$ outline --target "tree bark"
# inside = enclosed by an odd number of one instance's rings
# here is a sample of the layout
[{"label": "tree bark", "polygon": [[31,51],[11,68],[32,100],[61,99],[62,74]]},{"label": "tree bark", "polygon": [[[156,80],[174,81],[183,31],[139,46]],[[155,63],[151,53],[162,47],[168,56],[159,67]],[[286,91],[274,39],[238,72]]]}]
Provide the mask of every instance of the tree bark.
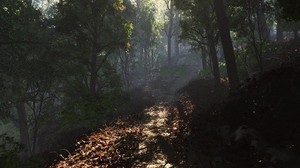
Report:
[{"label": "tree bark", "polygon": [[211,59],[213,72],[215,84],[215,87],[218,89],[220,86],[220,77],[219,64],[217,56],[216,46],[214,40],[214,35],[212,31],[211,24],[210,26],[211,22],[209,20],[207,23],[207,31],[206,29],[207,35],[207,41],[209,49],[209,51]]},{"label": "tree bark", "polygon": [[168,35],[168,41],[167,48],[168,52],[167,50],[168,54],[168,65],[171,65],[171,49],[172,41],[172,37]]},{"label": "tree bark", "polygon": [[170,0],[169,18],[169,25],[167,37],[168,39],[168,45],[167,43],[168,47],[167,45],[168,49],[168,65],[169,65],[173,64],[171,62],[172,49],[172,45],[173,29],[174,9],[174,3],[173,1],[175,0]]},{"label": "tree bark", "polygon": [[258,17],[258,27],[260,34],[261,32],[261,37],[263,41],[270,41],[270,28],[269,30],[265,14],[265,9],[264,2],[260,2],[261,4],[261,8],[259,9],[257,19]]},{"label": "tree bark", "polygon": [[203,16],[205,20],[205,30],[207,38],[207,40],[209,51],[210,59],[211,57],[212,68],[215,84],[216,89],[220,88],[220,76],[219,65],[217,55],[215,37],[214,39],[215,34],[213,33],[215,33],[212,27],[212,20],[209,16],[209,12],[208,8],[204,8],[205,12],[204,11]]},{"label": "tree bark", "polygon": [[213,0],[213,1],[215,8],[217,19],[217,21],[219,29],[225,58],[227,71],[229,80],[229,83],[230,89],[234,89],[238,87],[240,83],[239,80],[237,68],[235,60],[234,52],[232,42],[230,35],[230,32],[226,15],[225,8],[223,0]]},{"label": "tree bark", "polygon": [[207,69],[207,65],[206,54],[205,47],[202,47],[201,52],[202,55],[201,56],[202,67],[204,71],[205,70]]},{"label": "tree bark", "polygon": [[175,45],[174,49],[175,51],[175,55],[178,56],[179,56],[180,52],[179,41],[180,30],[179,25],[180,20],[179,13],[177,10],[175,13],[175,25],[176,23],[175,32],[176,32],[175,35],[175,39],[174,41]]},{"label": "tree bark", "polygon": [[175,55],[178,56],[179,56],[180,52],[179,45],[179,39],[178,34],[176,34],[175,39]]},{"label": "tree bark", "polygon": [[212,63],[213,72],[215,84],[216,88],[219,88],[220,86],[220,76],[219,65],[217,56],[217,52],[214,44],[211,40],[208,39],[209,47],[210,55]]}]

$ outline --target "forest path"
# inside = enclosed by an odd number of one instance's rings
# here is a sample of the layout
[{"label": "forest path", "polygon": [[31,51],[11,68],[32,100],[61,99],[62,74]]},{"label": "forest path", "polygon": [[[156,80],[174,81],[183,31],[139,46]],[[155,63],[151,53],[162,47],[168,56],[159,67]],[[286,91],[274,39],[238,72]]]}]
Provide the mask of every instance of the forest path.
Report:
[{"label": "forest path", "polygon": [[181,126],[177,114],[178,110],[172,106],[165,103],[159,103],[144,110],[143,116],[134,116],[123,119],[118,119],[104,128],[94,132],[82,139],[78,140],[76,144],[77,148],[73,153],[64,152],[68,154],[64,156],[60,153],[61,160],[51,167],[62,168],[92,168],[125,167],[148,168],[160,168],[183,167],[177,165],[182,164],[183,156],[178,151],[178,147],[184,144],[179,145],[175,143],[182,138],[177,134]]}]

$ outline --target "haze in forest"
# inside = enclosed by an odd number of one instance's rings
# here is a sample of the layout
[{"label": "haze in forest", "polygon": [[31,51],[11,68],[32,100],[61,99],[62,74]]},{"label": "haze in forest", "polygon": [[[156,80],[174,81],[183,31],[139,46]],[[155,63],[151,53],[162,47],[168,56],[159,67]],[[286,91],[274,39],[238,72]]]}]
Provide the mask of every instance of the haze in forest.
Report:
[{"label": "haze in forest", "polygon": [[[292,0],[153,0],[1,0],[0,7],[0,167],[96,167],[160,167],[266,167],[275,166],[292,168],[300,165],[299,148],[299,118],[297,102],[299,101],[299,53],[300,49],[299,32],[299,2]],[[277,128],[277,133],[269,130]]]}]

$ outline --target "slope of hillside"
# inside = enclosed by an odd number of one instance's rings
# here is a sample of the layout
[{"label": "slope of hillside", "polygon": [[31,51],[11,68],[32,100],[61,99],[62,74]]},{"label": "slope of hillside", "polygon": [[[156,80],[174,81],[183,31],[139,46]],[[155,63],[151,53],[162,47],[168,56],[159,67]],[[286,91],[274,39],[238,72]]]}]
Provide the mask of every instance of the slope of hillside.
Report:
[{"label": "slope of hillside", "polygon": [[[240,89],[233,93],[225,99],[209,106],[203,111],[202,104],[210,100],[214,96],[207,91],[207,95],[195,88],[191,90],[193,86],[201,86],[202,81],[195,82],[184,88],[190,96],[190,100],[194,100],[196,107],[191,123],[191,135],[189,138],[192,144],[188,153],[191,167],[196,167],[200,165],[207,167],[216,167],[245,168],[262,167],[269,168],[273,167],[292,168],[300,167],[300,109],[299,105],[300,99],[300,70],[299,65],[290,65],[274,69],[252,78],[247,81]],[[210,90],[208,86],[206,90]]]}]

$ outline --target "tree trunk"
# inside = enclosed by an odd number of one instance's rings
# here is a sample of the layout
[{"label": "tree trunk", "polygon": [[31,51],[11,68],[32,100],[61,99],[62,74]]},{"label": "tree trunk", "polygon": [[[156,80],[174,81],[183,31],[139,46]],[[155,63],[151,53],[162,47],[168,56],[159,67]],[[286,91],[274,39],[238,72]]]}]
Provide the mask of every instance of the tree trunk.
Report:
[{"label": "tree trunk", "polygon": [[218,61],[216,48],[211,29],[206,32],[208,32],[207,35],[207,40],[209,48],[210,55],[211,59],[213,72],[215,84],[216,88],[219,88],[220,86],[220,76],[219,65]]},{"label": "tree trunk", "polygon": [[171,49],[172,41],[172,37],[168,35],[168,41],[167,48],[168,52],[167,50],[168,54],[168,65],[171,65]]},{"label": "tree trunk", "polygon": [[201,51],[202,53],[201,58],[202,66],[203,70],[206,70],[207,69],[207,65],[206,54],[205,47],[202,47]]},{"label": "tree trunk", "polygon": [[180,27],[179,25],[180,19],[178,9],[175,13],[175,23],[176,25],[175,30],[176,28],[175,33],[176,31],[175,36],[175,41],[174,39],[175,44],[175,48],[174,46],[175,50],[175,55],[178,56],[179,56],[180,52],[179,43]]},{"label": "tree trunk", "polygon": [[204,13],[203,16],[205,19],[206,20],[205,25],[205,30],[207,38],[207,40],[209,51],[210,59],[211,57],[212,68],[215,84],[216,89],[220,88],[220,76],[219,65],[217,55],[216,47],[216,43],[214,39],[215,33],[214,35],[214,31],[212,27],[212,18],[211,20],[209,16],[209,12],[208,8],[206,8]]},{"label": "tree trunk", "polygon": [[178,56],[179,56],[180,52],[179,45],[179,39],[178,34],[176,34],[175,39],[175,55]]},{"label": "tree trunk", "polygon": [[29,134],[28,129],[27,116],[25,106],[26,105],[22,102],[18,102],[16,105],[17,112],[18,116],[18,120],[20,136],[20,142],[23,146],[24,148],[21,153],[21,159],[26,159],[29,157],[30,157],[31,152],[31,148]]},{"label": "tree trunk", "polygon": [[264,2],[261,2],[262,5],[258,12],[258,28],[261,35],[261,39],[264,41],[270,41],[270,28],[269,30],[265,15],[265,11]]},{"label": "tree trunk", "polygon": [[175,0],[170,0],[169,18],[169,27],[167,36],[168,40],[168,65],[169,65],[173,64],[171,62],[172,46],[173,29],[174,9],[174,3],[173,1]]},{"label": "tree trunk", "polygon": [[230,32],[226,15],[225,8],[223,0],[213,0],[213,1],[215,8],[217,19],[219,29],[223,48],[226,65],[229,81],[229,83],[230,89],[234,89],[238,87],[240,83],[239,80],[237,68],[235,60],[234,52],[232,42],[230,35]]},{"label": "tree trunk", "polygon": [[129,63],[130,65],[129,61],[129,57],[128,59],[129,55],[125,52],[124,51],[125,58],[124,73],[125,80],[126,84],[125,85],[126,89],[129,89],[129,84],[130,86],[129,81]]}]

